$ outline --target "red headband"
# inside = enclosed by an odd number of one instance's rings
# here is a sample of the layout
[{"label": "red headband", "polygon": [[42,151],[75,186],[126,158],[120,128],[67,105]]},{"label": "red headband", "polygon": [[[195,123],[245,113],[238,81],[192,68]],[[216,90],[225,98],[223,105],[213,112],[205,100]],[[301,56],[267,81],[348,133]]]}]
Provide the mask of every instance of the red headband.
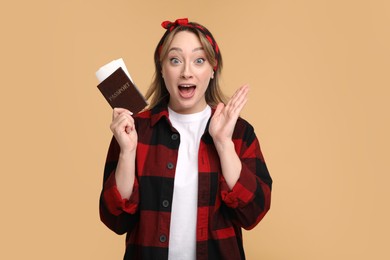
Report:
[{"label": "red headband", "polygon": [[204,35],[211,45],[212,46],[215,53],[215,58],[217,62],[216,66],[214,68],[215,72],[217,70],[218,66],[218,59],[220,55],[219,48],[214,38],[210,32],[203,26],[199,24],[190,22],[188,22],[188,18],[180,18],[182,19],[177,19],[175,22],[165,21],[161,24],[163,28],[167,29],[167,30],[160,41],[159,51],[159,55],[160,54],[162,47],[164,41],[168,34],[173,30],[178,27],[186,27],[193,28],[199,31]]}]

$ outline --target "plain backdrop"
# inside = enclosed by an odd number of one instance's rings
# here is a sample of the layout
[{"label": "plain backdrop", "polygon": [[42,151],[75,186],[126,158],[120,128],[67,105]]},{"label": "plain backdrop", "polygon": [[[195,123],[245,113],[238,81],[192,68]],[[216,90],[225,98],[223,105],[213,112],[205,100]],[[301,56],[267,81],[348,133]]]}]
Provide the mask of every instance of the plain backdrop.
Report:
[{"label": "plain backdrop", "polygon": [[251,85],[249,101],[241,115],[254,126],[274,182],[271,210],[257,227],[243,234],[248,259],[290,260],[365,259],[390,259],[388,247],[390,230],[389,189],[389,136],[390,2],[386,0],[314,0],[190,1],[70,0],[64,1],[42,0],[2,1],[0,10],[1,54],[0,66],[1,76],[1,183],[0,196],[1,216],[0,227],[0,259],[123,259],[125,237],[114,234],[99,221],[98,208],[104,162],[111,135],[109,128],[111,109],[96,87],[95,70],[109,61],[122,57],[137,86],[145,94],[153,75],[153,51],[164,30],[160,25],[162,21],[185,17],[205,25],[211,30],[220,46],[224,60],[223,89],[229,96],[245,82]]}]

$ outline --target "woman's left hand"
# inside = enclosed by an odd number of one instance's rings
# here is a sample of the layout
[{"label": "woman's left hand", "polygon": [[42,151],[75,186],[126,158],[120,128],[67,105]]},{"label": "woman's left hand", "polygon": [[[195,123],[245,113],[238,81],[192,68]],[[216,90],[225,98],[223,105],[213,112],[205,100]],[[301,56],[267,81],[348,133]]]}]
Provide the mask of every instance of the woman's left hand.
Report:
[{"label": "woman's left hand", "polygon": [[247,96],[249,89],[249,85],[244,85],[238,89],[231,98],[225,106],[223,103],[218,104],[215,112],[211,119],[209,127],[209,132],[213,139],[213,140],[216,145],[220,144],[222,145],[227,142],[231,142],[234,129],[238,118],[240,113],[247,101]]}]

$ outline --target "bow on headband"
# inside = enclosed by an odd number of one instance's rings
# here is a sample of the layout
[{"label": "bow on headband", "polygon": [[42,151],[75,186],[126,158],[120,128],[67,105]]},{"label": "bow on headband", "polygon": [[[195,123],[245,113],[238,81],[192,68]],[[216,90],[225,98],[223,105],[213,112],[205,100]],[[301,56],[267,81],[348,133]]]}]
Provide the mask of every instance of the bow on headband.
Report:
[{"label": "bow on headband", "polygon": [[[174,22],[169,21],[165,21],[161,24],[164,29],[167,29],[167,32],[166,32],[161,40],[161,44],[159,47],[160,51],[161,50],[163,41],[169,33],[173,31],[176,28],[182,26],[182,27],[186,27],[193,28],[201,32],[206,38],[213,48],[213,49],[215,53],[215,58],[217,62],[220,55],[219,48],[213,36],[212,35],[206,28],[199,24],[190,22],[189,23],[188,18],[181,18],[179,19],[178,19]],[[214,68],[216,71],[218,67],[218,63]]]},{"label": "bow on headband", "polygon": [[180,18],[182,19],[178,19],[174,22],[166,21],[162,22],[162,27],[166,29],[170,29],[171,32],[175,27],[180,26],[185,26],[187,25],[188,27],[188,18]]}]

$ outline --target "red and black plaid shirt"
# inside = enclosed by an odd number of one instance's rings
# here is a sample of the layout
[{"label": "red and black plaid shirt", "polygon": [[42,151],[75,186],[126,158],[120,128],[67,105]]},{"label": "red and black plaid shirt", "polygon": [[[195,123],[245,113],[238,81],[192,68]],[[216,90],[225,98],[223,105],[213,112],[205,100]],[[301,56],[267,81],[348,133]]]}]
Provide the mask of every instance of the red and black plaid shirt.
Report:
[{"label": "red and black plaid shirt", "polygon": [[[135,121],[138,138],[136,165],[136,177],[132,194],[130,199],[122,199],[116,186],[114,174],[118,160],[120,148],[114,137],[111,142],[105,166],[104,181],[100,201],[100,216],[105,225],[118,234],[127,233],[126,240],[126,251],[124,259],[168,259],[169,232],[175,172],[181,135],[170,124],[166,103],[152,109],[141,113],[135,116]],[[201,139],[198,156],[198,202],[196,235],[197,239],[196,254],[198,259],[245,259],[243,247],[241,228],[250,229],[256,226],[270,208],[271,190],[272,181],[263,158],[253,127],[240,117],[236,123],[233,139],[236,151],[242,163],[242,170],[238,181],[231,191],[222,175],[219,158],[211,136],[208,132],[208,125]]]}]

